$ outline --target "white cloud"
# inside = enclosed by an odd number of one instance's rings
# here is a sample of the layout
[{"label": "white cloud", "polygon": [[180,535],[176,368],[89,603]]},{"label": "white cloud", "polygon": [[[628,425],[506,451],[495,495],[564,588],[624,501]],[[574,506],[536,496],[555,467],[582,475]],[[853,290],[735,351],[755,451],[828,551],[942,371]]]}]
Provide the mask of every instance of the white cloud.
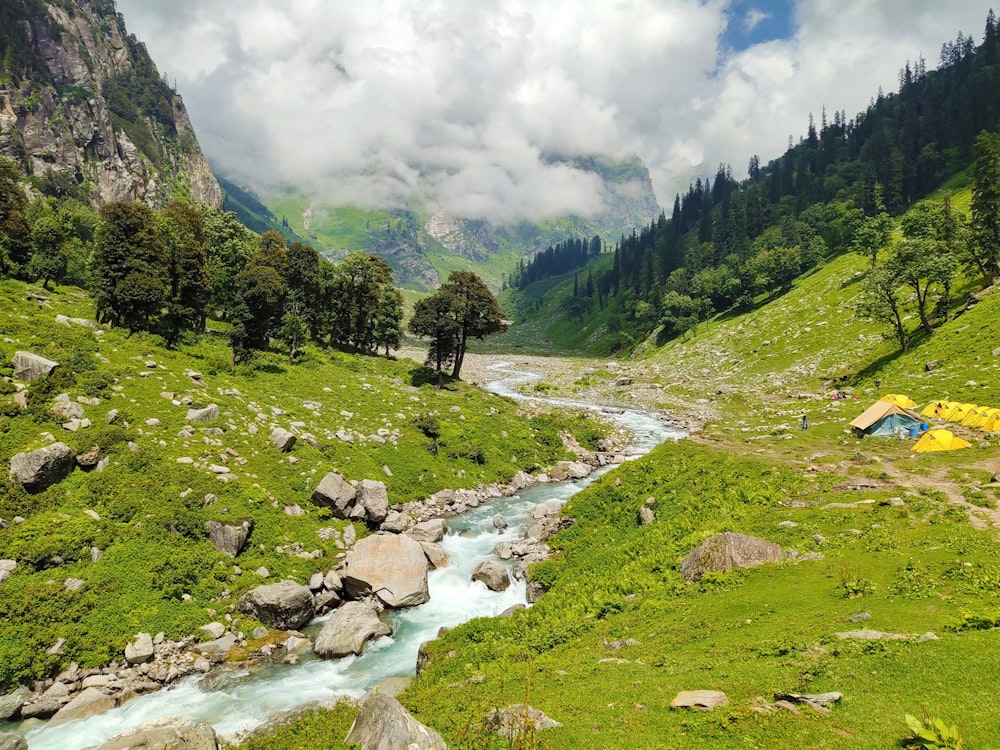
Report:
[{"label": "white cloud", "polygon": [[744,16],[742,27],[744,32],[749,34],[762,22],[773,15],[756,8],[752,8]]},{"label": "white cloud", "polygon": [[[177,80],[206,153],[225,169],[260,187],[287,182],[314,187],[335,200],[392,207],[412,198],[458,215],[499,219],[591,212],[600,206],[600,186],[586,173],[552,162],[551,156],[638,154],[649,166],[660,201],[667,206],[694,176],[713,174],[719,162],[731,163],[738,177],[753,152],[766,161],[783,152],[789,134],[803,134],[810,111],[845,109],[850,117],[864,108],[879,86],[894,90],[898,68],[923,53],[933,68],[940,45],[961,30],[979,35],[988,8],[933,0],[799,0],[793,36],[733,53],[722,51],[719,40],[728,22],[729,0],[625,0],[584,4],[576,0],[364,0],[117,0],[129,29],[146,42],[159,67]],[[764,16],[753,10],[743,20],[758,24]]]}]

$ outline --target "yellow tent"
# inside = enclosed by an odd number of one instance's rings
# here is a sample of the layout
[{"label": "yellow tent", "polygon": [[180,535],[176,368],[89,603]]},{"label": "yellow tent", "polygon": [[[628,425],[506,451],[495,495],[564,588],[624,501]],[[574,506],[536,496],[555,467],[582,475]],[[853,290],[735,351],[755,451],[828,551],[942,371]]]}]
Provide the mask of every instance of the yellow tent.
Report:
[{"label": "yellow tent", "polygon": [[925,433],[914,445],[911,449],[913,451],[922,452],[953,450],[969,447],[971,444],[967,441],[954,435],[950,430],[942,429],[933,429]]},{"label": "yellow tent", "polygon": [[941,416],[944,420],[955,423],[961,423],[969,411],[976,408],[976,405],[967,403],[954,403],[951,409],[947,411]]},{"label": "yellow tent", "polygon": [[991,413],[987,417],[985,422],[979,427],[985,432],[997,431],[1000,430],[1000,409],[993,409]]},{"label": "yellow tent", "polygon": [[916,404],[911,398],[906,395],[900,394],[886,394],[880,398],[880,401],[889,402],[906,409],[910,409],[916,406]]},{"label": "yellow tent", "polygon": [[967,412],[965,417],[962,420],[960,424],[964,426],[969,426],[974,427],[977,423],[981,421],[984,414],[988,408],[984,406],[977,406]]},{"label": "yellow tent", "polygon": [[924,409],[920,412],[922,416],[933,417],[941,417],[948,411],[956,405],[954,402],[943,400],[934,400],[927,404]]}]

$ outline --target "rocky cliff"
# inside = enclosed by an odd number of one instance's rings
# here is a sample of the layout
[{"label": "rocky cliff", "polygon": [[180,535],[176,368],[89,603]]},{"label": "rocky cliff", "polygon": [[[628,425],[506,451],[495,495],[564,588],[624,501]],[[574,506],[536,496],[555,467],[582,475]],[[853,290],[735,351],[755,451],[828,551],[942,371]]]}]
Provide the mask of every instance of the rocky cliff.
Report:
[{"label": "rocky cliff", "polygon": [[213,207],[221,207],[222,193],[197,142],[183,102],[159,74],[144,45],[126,31],[123,17],[116,12],[113,0],[5,0],[0,6],[0,154],[17,162],[36,191],[53,195],[75,195],[95,205],[115,200],[140,200],[157,207],[180,195]]}]

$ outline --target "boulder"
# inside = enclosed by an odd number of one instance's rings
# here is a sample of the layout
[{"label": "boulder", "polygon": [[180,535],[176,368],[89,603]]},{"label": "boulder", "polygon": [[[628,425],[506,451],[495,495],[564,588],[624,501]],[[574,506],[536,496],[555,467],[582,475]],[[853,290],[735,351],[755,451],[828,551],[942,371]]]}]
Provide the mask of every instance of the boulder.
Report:
[{"label": "boulder", "polygon": [[270,434],[269,438],[270,442],[278,448],[282,452],[287,452],[291,450],[296,441],[296,436],[292,433],[282,428],[274,428]]},{"label": "boulder", "polygon": [[747,568],[774,562],[780,562],[784,557],[781,545],[760,538],[732,532],[727,532],[709,539],[690,553],[681,561],[680,572],[687,580],[698,581],[706,571],[725,572],[733,568]]},{"label": "boulder", "polygon": [[655,522],[655,514],[652,508],[643,505],[638,512],[638,520],[640,525],[648,525]]},{"label": "boulder", "polygon": [[29,352],[19,351],[14,354],[12,363],[15,377],[30,383],[39,378],[49,376],[59,363]]},{"label": "boulder", "polygon": [[485,719],[484,724],[502,738],[509,741],[523,735],[532,736],[537,732],[547,729],[561,726],[561,724],[550,718],[541,711],[526,704],[515,704],[506,708],[493,710]]},{"label": "boulder", "polygon": [[10,478],[20,482],[29,493],[40,492],[69,475],[75,466],[75,459],[71,448],[59,441],[48,446],[33,451],[15,454],[11,459]]},{"label": "boulder", "polygon": [[200,722],[193,725],[187,718],[180,716],[171,716],[140,725],[114,737],[93,750],[132,750],[139,747],[145,750],[219,750],[218,740],[210,724]]},{"label": "boulder", "polygon": [[297,629],[305,625],[312,618],[314,610],[314,597],[308,588],[293,581],[285,580],[273,584],[263,585],[249,591],[240,598],[237,607],[239,611],[255,618],[264,624],[280,630]]},{"label": "boulder", "polygon": [[147,633],[138,633],[131,642],[126,645],[124,652],[125,659],[130,664],[141,664],[150,661],[154,655],[154,646],[151,635]]},{"label": "boulder", "polygon": [[485,561],[478,564],[472,573],[472,580],[482,582],[491,590],[497,592],[506,590],[510,584],[510,580],[506,568],[497,562],[491,561]]},{"label": "boulder", "polygon": [[10,693],[0,696],[0,721],[6,721],[18,715],[22,705],[30,698],[32,692],[22,685]]},{"label": "boulder", "polygon": [[21,719],[27,719],[34,718],[43,719],[51,717],[60,709],[70,701],[69,696],[44,696],[21,706]]},{"label": "boulder", "polygon": [[398,608],[416,606],[427,601],[429,597],[427,579],[428,563],[421,544],[406,535],[376,534],[360,539],[347,555],[341,577],[348,596],[357,600],[373,594],[389,607]]},{"label": "boulder", "polygon": [[443,539],[447,530],[447,523],[442,517],[421,522],[416,524],[405,533],[418,542],[430,542],[437,543]]},{"label": "boulder", "polygon": [[388,513],[389,505],[386,485],[380,481],[366,479],[361,481],[357,489],[356,503],[364,507],[366,520],[370,524],[377,526],[385,520]]},{"label": "boulder", "polygon": [[96,687],[87,687],[75,696],[69,703],[64,706],[52,717],[51,722],[56,723],[80,719],[106,712],[114,708],[116,704],[115,699],[106,694]]},{"label": "boulder", "polygon": [[670,707],[674,709],[685,708],[707,711],[711,711],[715,708],[724,706],[728,704],[728,698],[724,692],[713,690],[681,691],[671,702]]},{"label": "boulder", "polygon": [[430,542],[419,542],[429,563],[433,569],[439,569],[448,566],[448,558],[443,548],[438,544]]},{"label": "boulder", "polygon": [[192,424],[203,424],[212,422],[218,420],[220,413],[218,404],[211,404],[203,408],[190,408],[187,412],[185,421]]},{"label": "boulder", "polygon": [[17,732],[0,732],[0,750],[28,750],[27,742],[23,735]]},{"label": "boulder", "polygon": [[396,699],[381,691],[371,691],[362,698],[357,716],[345,741],[346,744],[356,744],[365,750],[446,750],[447,746],[441,736],[435,731],[417,721]]},{"label": "boulder", "polygon": [[68,394],[62,393],[55,398],[52,405],[49,409],[49,413],[53,416],[64,421],[77,420],[82,420],[85,414],[83,406],[81,404],[71,401]]},{"label": "boulder", "polygon": [[330,472],[325,475],[313,492],[311,498],[312,502],[318,505],[330,508],[336,518],[345,519],[350,518],[350,512],[355,502],[357,495],[357,490],[353,487],[339,474],[335,472]]},{"label": "boulder", "polygon": [[199,654],[221,660],[237,645],[237,639],[235,635],[231,633],[224,633],[222,636],[211,640],[195,644],[191,649]]},{"label": "boulder", "polygon": [[76,464],[82,469],[86,471],[94,469],[100,461],[101,457],[101,450],[99,446],[94,445],[76,456]]},{"label": "boulder", "polygon": [[381,525],[379,529],[392,533],[402,533],[411,528],[414,524],[414,519],[407,513],[390,510],[385,520]]},{"label": "boulder", "polygon": [[254,527],[253,519],[246,519],[239,525],[222,523],[214,520],[209,521],[205,524],[208,531],[210,540],[216,550],[232,558],[236,557],[243,549]]},{"label": "boulder", "polygon": [[374,600],[346,602],[334,612],[324,625],[313,645],[313,652],[323,658],[338,658],[352,654],[360,655],[366,643],[370,640],[392,634],[392,627],[379,618],[380,607]]}]

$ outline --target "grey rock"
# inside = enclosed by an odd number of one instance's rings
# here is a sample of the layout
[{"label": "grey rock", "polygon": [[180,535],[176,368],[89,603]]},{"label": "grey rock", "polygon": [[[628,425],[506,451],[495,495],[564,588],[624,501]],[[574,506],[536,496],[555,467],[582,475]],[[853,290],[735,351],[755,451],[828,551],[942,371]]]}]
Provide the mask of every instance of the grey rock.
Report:
[{"label": "grey rock", "polygon": [[215,421],[219,418],[220,412],[218,404],[211,404],[203,408],[197,409],[192,408],[187,411],[185,421],[194,424],[203,424]]},{"label": "grey rock", "polygon": [[80,719],[106,712],[114,708],[116,704],[116,700],[96,687],[87,687],[78,694],[52,717],[51,722],[56,723]]},{"label": "grey rock", "polygon": [[292,433],[282,428],[274,428],[270,434],[269,438],[270,442],[278,448],[282,452],[287,452],[291,450],[296,441],[296,436]]},{"label": "grey rock", "polygon": [[427,601],[429,597],[427,581],[428,564],[423,549],[418,542],[405,535],[376,534],[359,540],[348,554],[342,574],[343,585],[348,596],[356,600],[375,594],[386,606],[397,608],[416,606]]},{"label": "grey rock", "polygon": [[346,602],[334,612],[324,625],[313,645],[313,652],[323,658],[338,658],[352,654],[360,655],[366,643],[370,640],[392,634],[392,627],[379,618],[380,606],[372,600]]},{"label": "grey rock", "polygon": [[78,403],[71,401],[68,394],[62,393],[55,398],[53,404],[49,409],[49,413],[55,417],[66,421],[75,420],[81,420],[85,414],[83,406]]},{"label": "grey rock", "polygon": [[77,455],[75,460],[78,466],[82,469],[88,471],[95,468],[101,460],[101,450],[99,446],[95,445]]},{"label": "grey rock", "polygon": [[4,695],[0,696],[0,721],[6,721],[11,719],[19,714],[21,707],[28,699],[31,695],[31,691],[22,686],[11,692]]},{"label": "grey rock", "polygon": [[509,741],[523,735],[532,736],[536,733],[547,729],[561,726],[560,723],[550,718],[541,711],[526,704],[515,704],[506,708],[493,710],[485,719],[485,725],[502,738]]},{"label": "grey rock", "polygon": [[706,571],[725,572],[733,568],[747,568],[774,562],[780,562],[784,556],[780,545],[760,538],[731,532],[727,532],[709,539],[690,553],[681,561],[680,572],[687,580],[698,581]]},{"label": "grey rock", "polygon": [[15,732],[0,732],[0,750],[28,750],[27,742],[22,734]]},{"label": "grey rock", "polygon": [[131,642],[127,644],[124,653],[126,661],[130,664],[141,664],[150,661],[153,657],[155,652],[151,635],[148,633],[138,633]]},{"label": "grey rock", "polygon": [[314,504],[330,508],[334,516],[341,519],[349,518],[357,496],[357,490],[353,487],[339,474],[334,471],[326,474],[312,493],[311,499]]},{"label": "grey rock", "polygon": [[10,478],[21,483],[28,492],[33,493],[40,492],[69,475],[75,466],[75,459],[71,448],[59,441],[42,448],[29,452],[16,454],[11,458]]},{"label": "grey rock", "polygon": [[675,709],[684,708],[706,711],[710,711],[728,704],[728,698],[724,692],[713,690],[681,691],[671,702],[670,707]]},{"label": "grey rock", "polygon": [[415,521],[408,513],[395,511],[390,510],[385,520],[380,526],[381,530],[393,533],[402,533],[413,527]]},{"label": "grey rock", "polygon": [[218,521],[210,520],[205,524],[208,531],[210,540],[216,550],[232,558],[236,558],[243,549],[254,527],[253,519],[245,519],[239,524],[224,524]]},{"label": "grey rock", "polygon": [[447,530],[447,522],[442,518],[437,518],[418,523],[408,530],[405,533],[418,542],[430,542],[437,543],[443,539]]},{"label": "grey rock", "polygon": [[638,520],[640,525],[649,525],[655,522],[655,513],[652,508],[644,505],[638,512]]},{"label": "grey rock", "polygon": [[60,709],[70,701],[69,696],[53,696],[49,697],[44,697],[21,706],[20,714],[22,719],[27,719],[34,718],[43,719],[51,717]]},{"label": "grey rock", "polygon": [[376,526],[382,523],[386,518],[389,506],[386,485],[380,481],[366,479],[361,481],[357,488],[356,503],[365,509],[365,517],[367,522]]},{"label": "grey rock", "polygon": [[248,592],[241,597],[236,608],[243,613],[254,617],[264,624],[280,630],[297,629],[305,625],[314,615],[314,598],[309,588],[292,581],[285,580],[272,584],[260,586]]},{"label": "grey rock", "polygon": [[847,617],[847,620],[853,623],[859,622],[871,619],[871,614],[866,611],[850,615],[852,616]]},{"label": "grey rock", "polygon": [[171,716],[138,726],[114,737],[93,750],[134,750],[140,748],[144,750],[218,750],[219,746],[214,730],[208,723],[193,724],[183,716]]},{"label": "grey rock", "polygon": [[366,750],[447,750],[447,745],[438,733],[414,719],[396,699],[380,691],[373,691],[366,694],[360,703],[358,714],[345,741],[348,744],[356,743]]},{"label": "grey rock", "polygon": [[231,633],[224,633],[221,637],[196,644],[191,649],[204,656],[220,659],[224,656],[237,645],[237,639],[235,635]]},{"label": "grey rock", "polygon": [[29,352],[19,351],[14,354],[12,362],[15,377],[29,383],[43,377],[49,376],[59,363]]},{"label": "grey rock", "polygon": [[439,569],[448,566],[448,558],[443,548],[438,544],[430,542],[419,542],[429,563],[433,569]]},{"label": "grey rock", "polygon": [[117,420],[119,416],[119,409],[110,409],[106,416],[106,420],[107,424],[114,424]]},{"label": "grey rock", "polygon": [[510,579],[505,567],[494,561],[483,561],[476,566],[472,573],[471,580],[483,582],[489,590],[497,592],[506,590],[510,584]]},{"label": "grey rock", "polygon": [[492,520],[493,527],[498,531],[502,531],[508,528],[508,524],[505,518],[500,514],[496,514]]},{"label": "grey rock", "polygon": [[[199,630],[210,636],[210,638],[215,639],[221,638],[226,633],[226,626],[218,622],[212,622],[200,627]],[[265,630],[265,636],[267,633],[266,628]]]}]

